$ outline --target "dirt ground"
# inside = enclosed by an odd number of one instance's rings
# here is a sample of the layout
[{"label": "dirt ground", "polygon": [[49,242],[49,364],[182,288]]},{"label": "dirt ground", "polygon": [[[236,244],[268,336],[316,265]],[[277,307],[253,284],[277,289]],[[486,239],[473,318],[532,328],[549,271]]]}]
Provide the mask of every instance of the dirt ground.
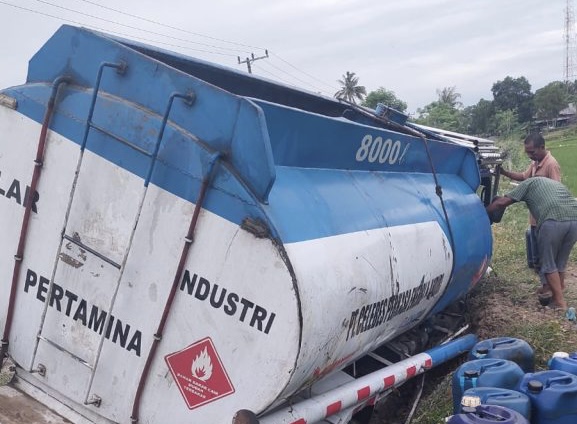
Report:
[{"label": "dirt ground", "polygon": [[[505,335],[512,324],[517,324],[521,319],[529,328],[532,324],[537,326],[549,321],[554,321],[560,323],[564,329],[573,331],[567,336],[577,337],[577,327],[575,323],[564,319],[564,311],[555,311],[543,306],[539,303],[536,295],[537,283],[532,286],[520,288],[526,292],[514,299],[505,295],[506,291],[495,289],[473,291],[469,301],[472,326],[479,339],[483,339]],[[565,275],[565,289],[564,294],[569,306],[577,307],[577,265],[572,264],[568,269]],[[492,275],[480,284],[507,284],[505,276]]]},{"label": "dirt ground", "polygon": [[[523,338],[531,344],[535,351],[536,369],[545,369],[547,359],[554,351],[561,350],[577,351],[577,323],[566,320],[562,311],[556,311],[544,307],[539,303],[536,293],[538,282],[536,275],[528,277],[527,282],[519,287],[510,287],[506,276],[493,273],[481,281],[471,292],[465,301],[468,314],[467,319],[473,333],[481,340],[496,337],[507,336]],[[407,417],[412,414],[411,424],[439,424],[423,419],[423,410],[438,402],[435,397],[440,395],[450,397],[450,375],[466,358],[458,358],[428,372],[422,382],[420,376],[408,382],[390,395],[373,413],[370,424],[408,424]],[[577,307],[577,265],[572,265],[566,272],[566,289],[564,293],[569,306]],[[561,332],[560,337],[566,342],[561,346],[548,345],[547,331]],[[527,332],[527,338],[517,333],[520,327]],[[415,411],[411,412],[417,397],[420,399]],[[543,331],[543,335],[532,335],[533,332]]]}]

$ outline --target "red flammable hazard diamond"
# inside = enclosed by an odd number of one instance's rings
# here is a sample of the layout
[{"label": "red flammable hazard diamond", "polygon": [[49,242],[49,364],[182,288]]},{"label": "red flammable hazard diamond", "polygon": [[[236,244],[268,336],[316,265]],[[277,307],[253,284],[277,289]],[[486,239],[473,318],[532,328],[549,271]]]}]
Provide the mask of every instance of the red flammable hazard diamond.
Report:
[{"label": "red flammable hazard diamond", "polygon": [[191,345],[180,351],[168,355],[164,358],[189,408],[193,409],[234,393],[234,388],[217,353],[212,340],[208,337]]}]

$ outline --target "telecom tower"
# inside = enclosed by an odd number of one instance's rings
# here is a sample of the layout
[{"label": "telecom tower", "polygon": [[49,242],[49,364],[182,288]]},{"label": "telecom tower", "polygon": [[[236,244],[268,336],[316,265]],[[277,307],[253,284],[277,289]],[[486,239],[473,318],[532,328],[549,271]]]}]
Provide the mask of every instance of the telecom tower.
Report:
[{"label": "telecom tower", "polygon": [[575,71],[575,63],[576,65],[575,56],[576,48],[575,23],[575,19],[573,5],[573,0],[566,0],[564,37],[565,41],[565,51],[566,49],[564,68],[564,82],[574,82],[576,78]]}]

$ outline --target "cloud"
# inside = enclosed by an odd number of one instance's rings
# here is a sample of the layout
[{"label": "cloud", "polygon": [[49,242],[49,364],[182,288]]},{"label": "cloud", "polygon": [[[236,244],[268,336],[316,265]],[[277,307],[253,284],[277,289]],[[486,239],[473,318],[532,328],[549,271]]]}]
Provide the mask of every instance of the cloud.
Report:
[{"label": "cloud", "polygon": [[191,4],[188,0],[167,0],[161,8],[154,0],[125,0],[120,3],[112,1],[60,0],[57,8],[31,0],[4,0],[39,13],[34,13],[0,3],[5,34],[10,34],[11,42],[0,43],[0,53],[3,59],[0,75],[0,87],[23,82],[28,60],[62,23],[77,22],[182,53],[212,61],[243,71],[247,66],[238,64],[236,56],[264,55],[264,49],[270,50],[270,57],[253,63],[255,74],[329,95],[338,90],[337,80],[347,71],[355,72],[369,91],[382,86],[393,91],[414,110],[436,100],[436,89],[455,86],[465,104],[475,104],[480,98],[491,99],[491,85],[509,75],[527,77],[534,90],[563,77],[564,48],[563,29],[565,4],[547,3],[540,0],[467,0],[405,0],[401,2],[377,2],[366,0],[296,0],[291,2],[267,0],[224,0]]}]

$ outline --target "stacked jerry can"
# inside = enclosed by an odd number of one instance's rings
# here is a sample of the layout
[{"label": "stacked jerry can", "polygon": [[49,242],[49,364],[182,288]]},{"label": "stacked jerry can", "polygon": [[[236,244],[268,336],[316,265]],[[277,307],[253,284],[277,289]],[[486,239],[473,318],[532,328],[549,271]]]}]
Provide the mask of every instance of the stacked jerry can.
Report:
[{"label": "stacked jerry can", "polygon": [[549,370],[534,372],[534,350],[523,340],[505,337],[500,337],[479,342],[472,348],[467,361],[455,371],[452,381],[454,415],[446,419],[449,424],[488,424],[492,423],[515,424],[577,424],[577,353],[568,354],[563,352],[556,352],[549,362]]},{"label": "stacked jerry can", "polygon": [[533,424],[570,424],[577,423],[577,352],[569,354],[564,352],[556,352],[548,362],[549,370],[526,374],[520,384],[519,390],[527,394],[532,403]]},{"label": "stacked jerry can", "polygon": [[[472,397],[479,397],[487,399],[494,399],[496,395],[500,399],[505,397],[509,399],[508,392],[513,391],[518,385],[525,373],[516,362],[504,359],[498,359],[486,358],[484,359],[477,359],[466,362],[459,367],[453,375],[452,383],[453,399],[453,409],[455,413],[459,412],[464,398],[465,402],[465,406],[476,406],[481,402],[473,403]],[[481,389],[485,389],[485,393],[476,393]]]}]

